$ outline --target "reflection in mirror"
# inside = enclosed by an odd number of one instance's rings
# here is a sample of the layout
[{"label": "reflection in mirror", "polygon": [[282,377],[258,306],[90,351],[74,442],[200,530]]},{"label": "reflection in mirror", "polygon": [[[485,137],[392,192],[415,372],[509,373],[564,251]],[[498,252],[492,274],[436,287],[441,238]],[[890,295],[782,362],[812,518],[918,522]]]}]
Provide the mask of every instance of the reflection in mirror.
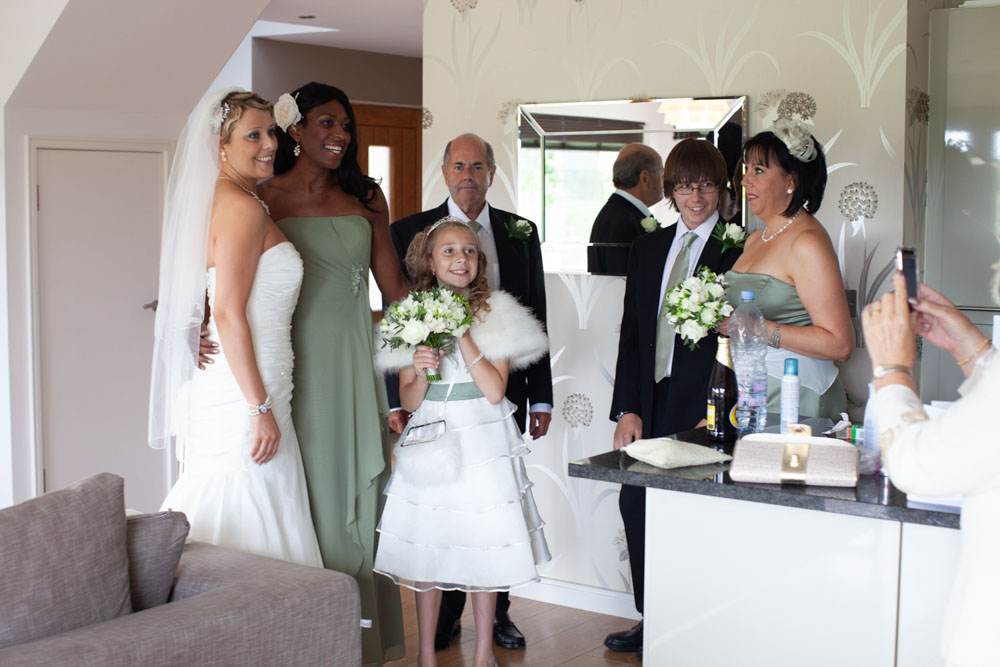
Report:
[{"label": "reflection in mirror", "polygon": [[[637,141],[655,149],[664,160],[676,143],[691,136],[714,142],[724,155],[730,177],[736,166],[747,127],[746,97],[720,98],[683,98],[570,103],[525,104],[519,107],[518,214],[538,223],[546,272],[587,272],[589,251],[593,268],[597,254],[610,261],[601,261],[601,272],[623,276],[630,243],[589,244],[594,219],[616,189],[612,184],[612,167],[621,147]],[[745,207],[741,198],[731,194],[720,207],[720,215],[745,225]],[[664,199],[649,209],[663,227],[674,223],[678,216]]]}]

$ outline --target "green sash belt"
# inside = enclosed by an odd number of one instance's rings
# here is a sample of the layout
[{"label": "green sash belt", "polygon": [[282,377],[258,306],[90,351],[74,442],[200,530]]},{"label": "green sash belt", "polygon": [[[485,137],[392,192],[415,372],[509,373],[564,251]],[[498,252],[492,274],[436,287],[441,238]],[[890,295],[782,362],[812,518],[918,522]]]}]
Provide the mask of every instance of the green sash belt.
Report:
[{"label": "green sash belt", "polygon": [[[480,398],[484,396],[474,382],[466,382],[462,383],[455,383],[448,399],[450,401],[470,400]],[[449,383],[443,382],[431,383],[423,400],[432,401],[444,401],[448,393]]]}]

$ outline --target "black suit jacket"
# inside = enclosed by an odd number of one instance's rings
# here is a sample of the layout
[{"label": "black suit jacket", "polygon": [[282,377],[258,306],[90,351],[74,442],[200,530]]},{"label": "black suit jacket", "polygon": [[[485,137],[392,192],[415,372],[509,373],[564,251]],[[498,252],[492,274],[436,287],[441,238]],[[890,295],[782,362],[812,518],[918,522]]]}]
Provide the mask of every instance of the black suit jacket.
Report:
[{"label": "black suit jacket", "polygon": [[[679,335],[675,335],[670,381],[667,385],[667,399],[654,408],[654,376],[656,329],[659,295],[664,266],[679,223],[640,237],[632,246],[630,253],[616,373],[610,416],[612,420],[621,412],[631,412],[640,416],[643,424],[643,437],[660,437],[692,428],[705,416],[708,383],[717,347],[717,339],[712,334],[702,339],[693,352],[684,345]],[[720,242],[710,238],[703,249],[696,267],[707,267],[719,275],[730,270],[743,250],[734,248],[722,253]],[[653,409],[666,410],[666,433],[652,433]]]},{"label": "black suit jacket", "polygon": [[646,232],[641,225],[641,220],[646,216],[632,203],[617,193],[613,193],[595,218],[589,239],[591,243],[602,243],[621,244],[621,247],[592,246],[588,248],[588,271],[592,273],[615,275],[626,275],[629,252],[629,246]]},{"label": "black suit jacket", "polygon": [[[490,221],[499,263],[500,288],[514,296],[521,304],[532,310],[536,318],[546,326],[546,301],[541,253],[537,227],[529,221],[532,229],[528,242],[508,237],[506,225],[511,218],[520,219],[513,214],[490,206]],[[528,405],[538,403],[553,403],[553,396],[550,357],[547,352],[544,357],[528,368],[510,373],[505,396],[518,408],[515,417],[518,427],[524,432]],[[390,236],[402,264],[407,248],[417,233],[449,214],[447,200],[439,207],[400,219],[390,226]],[[398,382],[386,379],[391,407],[399,407]],[[408,274],[404,264],[403,273]]]}]

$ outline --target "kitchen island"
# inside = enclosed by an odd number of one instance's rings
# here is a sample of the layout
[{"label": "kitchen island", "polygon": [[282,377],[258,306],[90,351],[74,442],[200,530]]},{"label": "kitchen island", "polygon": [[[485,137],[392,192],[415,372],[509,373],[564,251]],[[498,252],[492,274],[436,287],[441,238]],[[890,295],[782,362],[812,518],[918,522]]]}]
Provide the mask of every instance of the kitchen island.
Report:
[{"label": "kitchen island", "polygon": [[[938,653],[941,625],[958,557],[960,516],[953,510],[908,506],[906,496],[880,475],[863,475],[856,488],[750,484],[731,481],[727,463],[665,470],[635,460],[622,452],[609,452],[569,463],[569,476],[647,487],[644,664],[701,667],[746,665],[939,667],[945,663]],[[708,445],[704,429],[678,434],[679,439]]]}]

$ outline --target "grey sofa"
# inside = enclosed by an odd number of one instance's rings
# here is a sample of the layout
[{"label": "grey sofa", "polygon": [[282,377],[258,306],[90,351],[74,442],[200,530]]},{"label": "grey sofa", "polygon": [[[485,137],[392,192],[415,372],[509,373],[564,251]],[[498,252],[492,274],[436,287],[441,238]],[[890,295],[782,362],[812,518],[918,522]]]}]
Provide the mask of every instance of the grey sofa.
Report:
[{"label": "grey sofa", "polygon": [[196,542],[184,544],[187,522],[179,512],[125,518],[121,478],[103,473],[70,487],[0,511],[0,600],[0,665],[361,665],[360,605],[357,584],[351,576],[320,568],[302,566]]}]

